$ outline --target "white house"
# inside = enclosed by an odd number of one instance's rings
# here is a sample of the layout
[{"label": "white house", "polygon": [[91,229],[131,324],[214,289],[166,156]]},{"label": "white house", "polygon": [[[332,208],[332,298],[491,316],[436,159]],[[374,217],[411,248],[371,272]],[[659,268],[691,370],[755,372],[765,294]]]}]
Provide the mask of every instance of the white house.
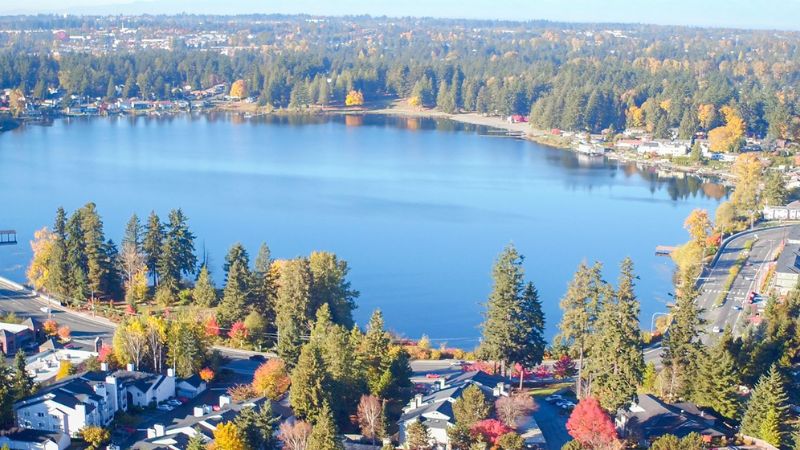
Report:
[{"label": "white house", "polygon": [[800,220],[800,201],[795,201],[785,205],[773,206],[769,205],[765,206],[763,212],[764,219],[769,220]]},{"label": "white house", "polygon": [[508,386],[503,378],[487,374],[480,371],[469,371],[444,379],[440,379],[436,384],[433,392],[427,395],[417,394],[403,410],[403,414],[398,422],[399,426],[399,439],[401,446],[406,440],[406,429],[415,422],[422,422],[428,427],[431,438],[431,445],[437,449],[443,450],[449,447],[449,438],[446,431],[455,425],[455,419],[452,409],[452,405],[462,394],[464,389],[471,385],[478,386],[487,397],[508,396]]},{"label": "white house", "polygon": [[36,430],[13,428],[14,429],[0,431],[0,447],[7,447],[12,450],[66,450],[71,444],[71,440],[66,434],[58,432],[49,432]]},{"label": "white house", "polygon": [[190,377],[183,379],[179,379],[176,386],[176,395],[180,397],[193,398],[206,390],[207,388],[206,382],[201,379],[196,373]]},{"label": "white house", "polygon": [[677,157],[686,155],[689,151],[688,145],[682,142],[656,141],[646,141],[637,146],[637,152],[641,154],[655,154],[661,156]]},{"label": "white house", "polygon": [[175,396],[175,379],[170,370],[167,375],[157,375],[128,370],[109,373],[106,365],[102,364],[102,370],[71,377],[45,388],[30,396],[15,403],[14,408],[17,423],[21,428],[65,433],[71,436],[77,436],[80,430],[86,426],[108,426],[117,411],[127,411],[129,405],[144,407],[154,403],[159,403]]}]

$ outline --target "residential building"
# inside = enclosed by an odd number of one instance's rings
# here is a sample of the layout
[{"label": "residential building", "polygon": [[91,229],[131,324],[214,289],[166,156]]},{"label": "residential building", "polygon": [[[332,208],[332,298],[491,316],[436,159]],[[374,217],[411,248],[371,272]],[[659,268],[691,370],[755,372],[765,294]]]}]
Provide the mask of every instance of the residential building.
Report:
[{"label": "residential building", "polygon": [[219,404],[214,409],[199,407],[195,408],[195,414],[184,418],[172,426],[167,427],[162,424],[155,424],[147,430],[147,439],[138,442],[133,445],[134,449],[148,450],[163,449],[181,450],[186,448],[186,445],[190,439],[199,433],[205,443],[211,443],[214,438],[213,433],[218,425],[233,420],[243,408],[249,407],[260,408],[265,406],[268,402],[274,414],[278,415],[282,421],[293,419],[294,415],[288,404],[288,398],[281,402],[275,402],[262,398],[251,401],[238,403],[232,403],[229,397],[222,395],[219,399]]},{"label": "residential building", "polygon": [[763,210],[763,216],[765,220],[800,220],[800,200],[791,202],[787,205],[766,205]]},{"label": "residential building", "polygon": [[176,387],[176,395],[180,397],[184,397],[190,399],[195,397],[206,390],[207,388],[206,382],[201,379],[196,373],[190,377],[183,379],[178,379]]},{"label": "residential building", "polygon": [[689,151],[689,147],[685,142],[671,141],[643,141],[637,148],[637,152],[641,154],[655,154],[659,156],[672,157],[676,157],[685,156]]},{"label": "residential building", "polygon": [[71,440],[66,434],[58,432],[49,432],[29,429],[13,428],[14,429],[0,431],[0,447],[7,447],[12,450],[66,450],[71,444]]},{"label": "residential building", "polygon": [[12,356],[20,349],[30,345],[35,344],[35,331],[29,325],[8,323],[0,323],[0,347],[6,356]]},{"label": "residential building", "polygon": [[640,394],[629,408],[619,410],[615,419],[615,424],[620,437],[634,439],[640,446],[648,446],[654,440],[666,434],[671,434],[681,438],[691,433],[699,433],[705,442],[711,442],[724,438],[731,437],[735,434],[735,430],[724,423],[718,416],[691,403],[683,403],[669,404],[649,394]]},{"label": "residential building", "polygon": [[[33,377],[35,382],[40,383],[53,379],[58,372],[61,362],[66,361],[70,362],[72,367],[76,367],[92,357],[97,356],[96,352],[87,351],[63,348],[55,348],[45,350],[26,359],[26,371]],[[46,342],[53,342],[51,340]]]},{"label": "residential building", "polygon": [[118,411],[127,411],[129,406],[146,407],[153,403],[159,403],[175,396],[175,379],[170,370],[167,375],[150,374],[131,370],[109,372],[106,364],[101,364],[102,370],[70,377],[40,390],[35,394],[15,403],[14,408],[17,424],[22,428],[65,433],[71,436],[77,436],[81,429],[87,426],[107,426]]},{"label": "residential building", "polygon": [[796,287],[800,281],[800,227],[792,227],[788,233],[784,242],[784,246],[775,264],[774,281],[774,286],[779,295],[784,295]]},{"label": "residential building", "polygon": [[446,378],[438,379],[429,395],[417,394],[403,410],[403,414],[398,422],[399,426],[399,440],[401,445],[405,443],[406,429],[415,422],[422,422],[428,427],[431,438],[431,444],[434,448],[443,450],[449,447],[449,438],[446,431],[455,425],[455,419],[451,405],[461,396],[464,390],[471,385],[478,386],[488,398],[507,396],[509,387],[503,378],[477,371],[469,371]]}]

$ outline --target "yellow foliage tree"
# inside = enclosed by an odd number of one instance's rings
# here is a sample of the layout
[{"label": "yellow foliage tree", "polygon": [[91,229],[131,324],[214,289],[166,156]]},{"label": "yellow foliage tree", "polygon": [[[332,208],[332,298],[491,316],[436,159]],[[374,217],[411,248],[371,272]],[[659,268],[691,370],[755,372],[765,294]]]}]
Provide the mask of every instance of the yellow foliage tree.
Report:
[{"label": "yellow foliage tree", "polygon": [[631,105],[626,112],[627,127],[640,127],[644,126],[644,109],[640,108],[635,105]]},{"label": "yellow foliage tree", "polygon": [[408,104],[411,106],[417,107],[421,107],[422,105],[422,101],[420,96],[416,95],[411,97],[408,100]]},{"label": "yellow foliage tree", "polygon": [[73,370],[71,362],[67,360],[61,360],[59,364],[59,368],[57,372],[55,377],[56,381],[60,380],[67,377],[73,373]]},{"label": "yellow foliage tree", "polygon": [[758,212],[759,200],[759,192],[763,171],[763,165],[755,153],[746,153],[739,156],[736,160],[731,169],[736,181],[735,188],[731,198],[735,211],[741,215],[748,217],[751,223],[755,221],[755,216]]},{"label": "yellow foliage tree", "polygon": [[686,219],[684,223],[684,228],[688,231],[690,236],[693,241],[697,242],[702,246],[704,245],[712,229],[712,225],[706,210],[697,208],[693,210]]},{"label": "yellow foliage tree", "polygon": [[231,86],[230,93],[230,97],[236,98],[240,99],[245,97],[247,95],[246,88],[246,83],[242,78],[233,82]]},{"label": "yellow foliage tree", "polygon": [[709,146],[712,151],[722,152],[737,151],[741,144],[745,129],[745,125],[743,120],[735,109],[729,106],[724,106],[721,110],[725,118],[726,124],[723,126],[715,128],[709,132]]},{"label": "yellow foliage tree", "polygon": [[33,257],[27,271],[27,277],[29,282],[35,289],[40,290],[48,285],[50,272],[49,268],[52,261],[55,244],[55,235],[46,228],[38,229],[34,234],[34,240],[30,243],[33,253]]},{"label": "yellow foliage tree", "polygon": [[247,448],[241,432],[232,421],[217,426],[213,433],[214,437],[215,448],[218,450],[246,450]]},{"label": "yellow foliage tree", "polygon": [[136,271],[131,279],[127,281],[126,301],[134,305],[145,300],[148,292],[147,269]]},{"label": "yellow foliage tree", "polygon": [[716,112],[713,104],[703,104],[698,107],[698,120],[702,128],[707,130],[713,124],[716,117]]},{"label": "yellow foliage tree", "polygon": [[362,91],[352,90],[348,92],[345,101],[345,106],[360,106],[364,104],[364,97]]},{"label": "yellow foliage tree", "polygon": [[252,386],[254,391],[271,399],[277,401],[287,392],[290,385],[290,378],[283,361],[277,358],[273,358],[263,364],[255,371]]},{"label": "yellow foliage tree", "polygon": [[659,107],[666,112],[669,112],[671,107],[671,103],[672,103],[671,99],[664,99],[666,100],[662,100],[659,104]]},{"label": "yellow foliage tree", "polygon": [[101,448],[103,444],[110,440],[110,434],[108,430],[104,428],[96,426],[87,426],[80,431],[82,439],[89,445],[86,449],[93,450]]}]

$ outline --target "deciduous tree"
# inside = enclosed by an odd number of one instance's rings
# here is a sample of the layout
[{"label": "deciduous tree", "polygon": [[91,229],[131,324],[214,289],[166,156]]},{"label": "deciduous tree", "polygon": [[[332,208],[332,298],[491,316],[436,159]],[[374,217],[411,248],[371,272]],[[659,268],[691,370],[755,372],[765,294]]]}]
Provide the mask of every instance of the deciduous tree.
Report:
[{"label": "deciduous tree", "polygon": [[618,439],[617,432],[613,422],[601,407],[597,399],[590,397],[586,397],[580,400],[580,401],[571,414],[566,425],[569,434],[577,441],[582,444],[585,449],[592,449],[596,450],[613,448],[613,445],[617,443]]},{"label": "deciduous tree", "polygon": [[370,395],[363,395],[359,402],[357,410],[357,415],[360,429],[363,435],[367,438],[371,440],[374,446],[376,442],[376,439],[382,437],[384,433],[384,427],[383,404],[382,400],[377,397]]},{"label": "deciduous tree", "polygon": [[279,438],[283,444],[283,448],[286,450],[309,450],[308,443],[312,430],[312,426],[307,422],[301,420],[294,423],[284,422],[279,426]]},{"label": "deciduous tree", "polygon": [[277,358],[273,358],[258,367],[255,372],[252,384],[254,390],[272,400],[277,401],[288,391],[291,381],[283,361]]}]

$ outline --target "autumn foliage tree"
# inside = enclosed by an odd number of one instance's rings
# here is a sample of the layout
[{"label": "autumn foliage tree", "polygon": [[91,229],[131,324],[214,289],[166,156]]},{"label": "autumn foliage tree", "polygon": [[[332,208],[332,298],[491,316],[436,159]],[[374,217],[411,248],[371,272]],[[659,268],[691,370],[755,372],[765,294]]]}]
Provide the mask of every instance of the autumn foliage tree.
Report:
[{"label": "autumn foliage tree", "polygon": [[29,282],[35,289],[40,290],[49,287],[51,273],[50,268],[56,241],[56,236],[45,227],[34,232],[34,240],[29,243],[33,252],[33,257],[27,271],[27,277]]},{"label": "autumn foliage tree", "polygon": [[279,438],[283,445],[284,450],[308,450],[308,443],[312,430],[312,426],[307,422],[301,420],[294,423],[284,422],[279,426]]},{"label": "autumn foliage tree", "polygon": [[499,420],[493,419],[485,419],[474,424],[470,428],[473,433],[481,435],[488,442],[492,444],[496,444],[500,437],[512,431],[512,429]]},{"label": "autumn foliage tree", "polygon": [[215,448],[217,450],[247,450],[241,431],[238,428],[233,422],[220,423],[213,432]]},{"label": "autumn foliage tree", "polygon": [[284,362],[281,359],[273,358],[258,367],[255,372],[252,384],[253,390],[259,394],[263,395],[272,400],[277,401],[287,392],[291,381]]},{"label": "autumn foliage tree", "polygon": [[57,334],[58,330],[58,325],[56,321],[52,319],[47,319],[43,324],[43,330],[47,336],[54,336]]},{"label": "autumn foliage tree", "polygon": [[709,140],[709,146],[712,151],[723,152],[732,152],[737,151],[741,147],[745,130],[745,123],[736,110],[730,106],[722,106],[721,111],[725,119],[725,125],[715,128],[709,132],[708,136]]},{"label": "autumn foliage tree", "polygon": [[246,89],[246,83],[242,78],[233,82],[231,86],[230,93],[230,97],[238,99],[244,98],[247,94]]},{"label": "autumn foliage tree", "polygon": [[210,368],[206,367],[206,368],[201,369],[198,375],[203,381],[207,383],[213,380],[215,376],[215,372]]},{"label": "autumn foliage tree", "polygon": [[69,326],[64,325],[64,326],[59,327],[57,332],[58,336],[62,341],[66,341],[70,339],[71,335],[71,330]]},{"label": "autumn foliage tree", "polygon": [[357,408],[357,414],[359,425],[363,435],[372,441],[375,446],[376,439],[382,436],[384,431],[383,414],[383,403],[378,397],[370,395],[363,395],[361,398]]},{"label": "autumn foliage tree", "polygon": [[553,370],[553,374],[555,378],[560,379],[564,379],[573,376],[577,373],[576,365],[574,361],[568,354],[564,354],[554,363]]},{"label": "autumn foliage tree", "polygon": [[495,401],[495,411],[498,418],[511,428],[516,428],[518,424],[519,419],[534,410],[535,406],[533,399],[530,395],[524,393],[521,393],[509,396],[502,396]]},{"label": "autumn foliage tree", "polygon": [[102,445],[110,440],[110,432],[104,428],[96,426],[87,426],[80,431],[81,437],[88,445],[86,450],[95,450],[101,448]]},{"label": "autumn foliage tree", "polygon": [[582,444],[587,449],[598,450],[613,449],[618,443],[618,437],[616,429],[613,422],[601,407],[599,401],[592,397],[585,397],[576,406],[566,424],[568,432],[574,439]]},{"label": "autumn foliage tree", "polygon": [[360,106],[364,104],[364,98],[363,93],[359,90],[352,90],[348,92],[345,101],[345,106]]}]

